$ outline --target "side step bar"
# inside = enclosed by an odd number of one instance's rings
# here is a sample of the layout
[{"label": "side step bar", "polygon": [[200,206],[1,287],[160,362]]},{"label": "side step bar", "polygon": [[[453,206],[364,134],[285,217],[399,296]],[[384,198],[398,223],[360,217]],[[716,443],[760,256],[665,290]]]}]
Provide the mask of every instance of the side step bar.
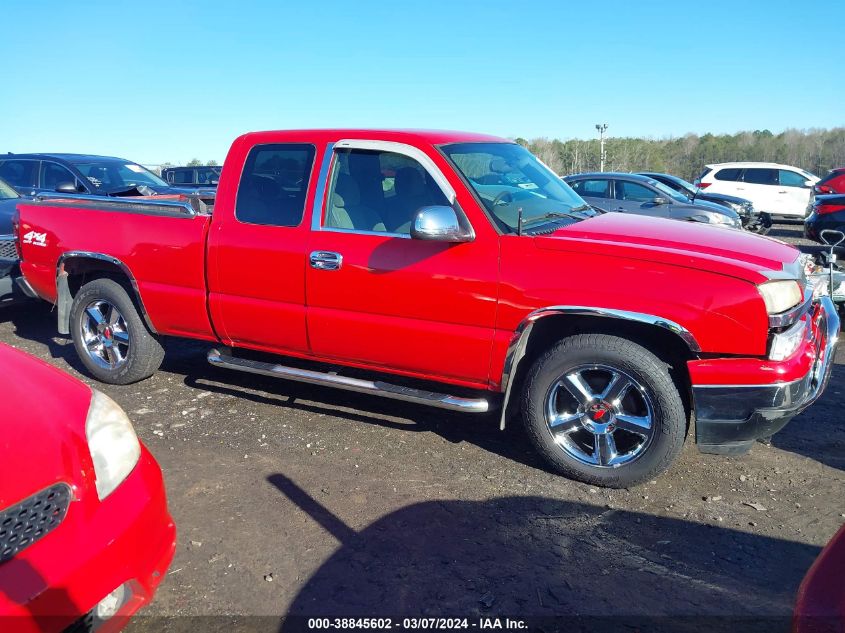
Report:
[{"label": "side step bar", "polygon": [[372,381],[340,376],[332,373],[325,373],[239,358],[228,355],[217,349],[211,349],[207,356],[209,364],[235,370],[312,384],[332,387],[355,392],[368,394],[450,410],[471,413],[486,413],[491,409],[490,402],[484,398],[472,399],[433,392],[377,381]]}]

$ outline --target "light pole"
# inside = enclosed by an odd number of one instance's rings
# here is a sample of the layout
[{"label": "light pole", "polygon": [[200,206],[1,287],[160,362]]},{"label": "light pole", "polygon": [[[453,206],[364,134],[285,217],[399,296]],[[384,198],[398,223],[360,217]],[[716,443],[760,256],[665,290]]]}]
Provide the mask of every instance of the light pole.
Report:
[{"label": "light pole", "polygon": [[604,135],[609,125],[605,123],[603,124],[596,124],[595,126],[600,136],[600,171],[603,172],[605,164],[606,157],[605,150],[605,140]]}]

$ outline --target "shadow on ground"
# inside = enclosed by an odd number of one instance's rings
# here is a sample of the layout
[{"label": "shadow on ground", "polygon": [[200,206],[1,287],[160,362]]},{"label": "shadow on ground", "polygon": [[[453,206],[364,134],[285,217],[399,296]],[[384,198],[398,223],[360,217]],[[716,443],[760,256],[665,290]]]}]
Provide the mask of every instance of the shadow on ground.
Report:
[{"label": "shadow on ground", "polygon": [[[280,492],[279,512],[300,509],[338,541],[337,549],[302,586],[284,616],[140,617],[130,627],[132,631],[245,631],[286,633],[328,628],[335,618],[392,618],[392,629],[402,629],[403,618],[467,618],[468,630],[479,629],[482,618],[525,619],[528,631],[654,632],[729,631],[787,633],[795,594],[819,547],[676,519],[536,496],[504,497],[480,501],[440,500],[411,504],[356,530],[285,475],[277,472],[266,480]],[[296,547],[265,533],[267,547]],[[326,624],[315,626],[309,618],[326,618]]]},{"label": "shadow on ground", "polygon": [[283,474],[274,474],[267,481],[340,541],[340,547],[307,582],[291,604],[283,631],[304,628],[306,617],[443,616],[458,614],[466,617],[505,616],[527,618],[580,617],[587,626],[594,617],[608,618],[604,624],[625,630],[650,621],[652,630],[698,630],[701,617],[713,617],[712,625],[736,625],[736,619],[747,618],[742,630],[786,630],[797,585],[819,551],[816,547],[692,522],[539,497],[509,497],[478,501],[443,500],[417,503],[390,514],[356,532]]}]

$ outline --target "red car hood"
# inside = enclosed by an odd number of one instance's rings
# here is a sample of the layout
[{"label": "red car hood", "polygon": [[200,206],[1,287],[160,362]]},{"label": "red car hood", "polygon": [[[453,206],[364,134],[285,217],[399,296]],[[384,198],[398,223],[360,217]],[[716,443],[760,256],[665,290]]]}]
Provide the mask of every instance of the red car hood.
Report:
[{"label": "red car hood", "polygon": [[93,480],[85,433],[85,423],[92,390],[83,383],[46,363],[0,343],[0,364],[5,378],[0,384],[0,401],[3,407],[3,414],[0,418],[0,511],[58,481],[64,481],[73,486],[89,476]]},{"label": "red car hood", "polygon": [[738,230],[696,223],[611,212],[564,227],[549,235],[536,238],[537,247],[555,250],[567,250],[588,243],[593,252],[599,244],[603,254],[709,270],[758,283],[765,281],[769,273],[782,271],[785,265],[793,264],[799,255],[798,250],[780,241]]}]

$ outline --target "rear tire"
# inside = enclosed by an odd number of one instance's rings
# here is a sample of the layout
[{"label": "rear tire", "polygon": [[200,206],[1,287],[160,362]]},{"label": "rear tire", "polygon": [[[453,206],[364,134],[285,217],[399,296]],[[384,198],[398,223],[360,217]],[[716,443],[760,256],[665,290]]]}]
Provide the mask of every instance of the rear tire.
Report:
[{"label": "rear tire", "polygon": [[628,339],[602,334],[581,334],[564,339],[534,363],[525,381],[522,403],[525,428],[536,449],[553,468],[569,478],[599,486],[615,488],[630,487],[653,478],[668,468],[682,448],[686,433],[686,414],[681,396],[664,363],[648,350]]},{"label": "rear tire", "polygon": [[164,356],[163,348],[155,335],[151,333],[142,319],[135,304],[125,288],[114,279],[102,278],[86,283],[75,296],[70,313],[70,329],[76,351],[88,371],[100,381],[111,384],[126,385],[148,378],[159,368]]}]

